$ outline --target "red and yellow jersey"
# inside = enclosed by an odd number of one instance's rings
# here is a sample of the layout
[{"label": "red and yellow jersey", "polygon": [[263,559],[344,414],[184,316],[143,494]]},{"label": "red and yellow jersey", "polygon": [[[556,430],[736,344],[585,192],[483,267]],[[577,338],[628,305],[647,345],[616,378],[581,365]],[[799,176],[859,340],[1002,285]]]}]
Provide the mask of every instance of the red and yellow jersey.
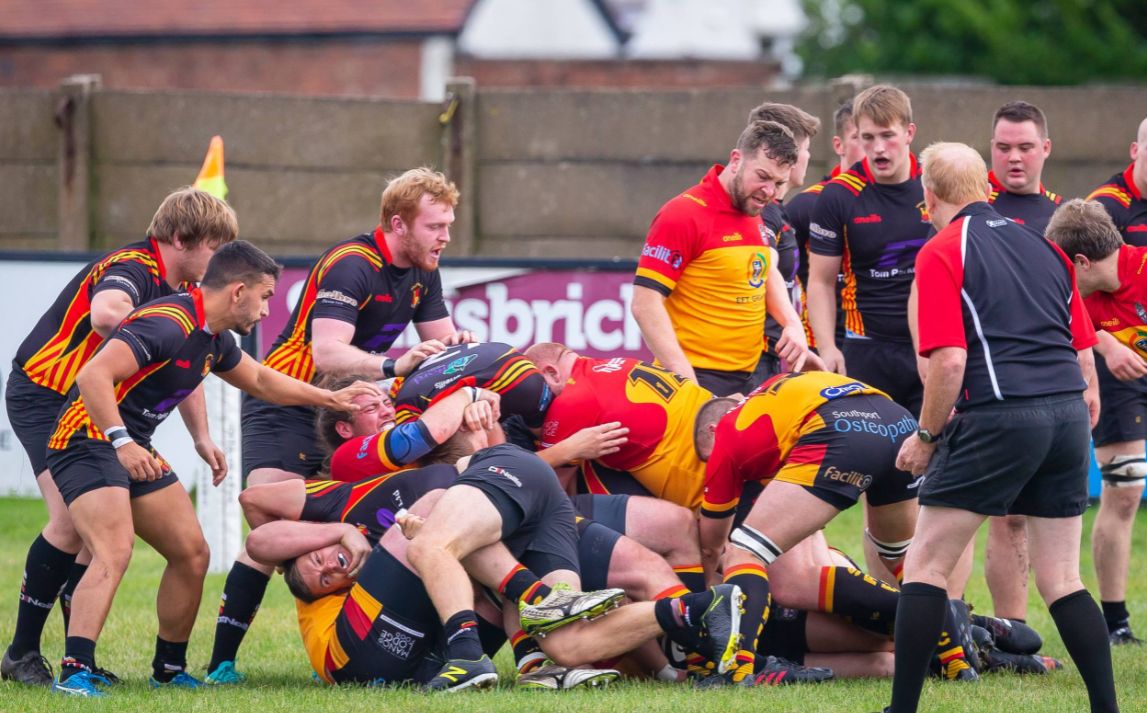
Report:
[{"label": "red and yellow jersey", "polygon": [[570,437],[582,428],[617,421],[629,429],[628,440],[618,452],[601,458],[600,462],[611,468],[627,471],[655,496],[689,508],[700,506],[705,465],[697,457],[693,441],[694,420],[700,407],[712,398],[712,394],[695,383],[666,370],[637,360],[624,358],[602,359],[579,357],[561,394],[555,399],[547,412],[542,431],[542,446],[548,447]]},{"label": "red and yellow jersey", "polygon": [[1147,358],[1147,247],[1125,245],[1120,248],[1118,259],[1118,278],[1121,286],[1114,292],[1094,292],[1083,300],[1095,329],[1103,329],[1141,356]]},{"label": "red and yellow jersey", "polygon": [[705,468],[702,515],[721,518],[732,516],[747,481],[769,481],[783,467],[797,469],[807,465],[809,485],[814,480],[825,450],[824,445],[806,449],[793,449],[801,435],[824,427],[823,419],[816,412],[819,407],[831,401],[861,394],[885,395],[881,391],[849,377],[829,372],[806,372],[774,376],[751,393],[747,399],[723,417],[717,427],[714,448]]},{"label": "red and yellow jersey", "polygon": [[365,636],[382,610],[382,604],[360,585],[356,584],[348,592],[322,597],[310,604],[296,599],[297,614],[302,640],[313,670],[327,683],[336,683],[330,674],[345,667],[351,659],[339,639],[337,625],[340,614],[347,612],[346,620],[357,633],[361,632]]},{"label": "red and yellow jersey", "polygon": [[147,302],[170,295],[174,292],[166,281],[166,274],[157,242],[150,238],[113,251],[88,265],[72,279],[19,347],[14,361],[32,382],[61,394],[67,394],[79,370],[95,352],[103,340],[91,327],[91,302],[97,293],[106,290],[118,290],[127,294],[135,307]]},{"label": "red and yellow jersey", "polygon": [[717,179],[723,167],[715,165],[700,183],[666,203],[653,220],[637,268],[634,283],[654,290],[666,296],[665,304],[678,341],[692,367],[726,371],[753,371],[761,354],[761,331],[765,318],[765,284],[769,269],[769,253],[763,239],[761,218],[740,212]]}]

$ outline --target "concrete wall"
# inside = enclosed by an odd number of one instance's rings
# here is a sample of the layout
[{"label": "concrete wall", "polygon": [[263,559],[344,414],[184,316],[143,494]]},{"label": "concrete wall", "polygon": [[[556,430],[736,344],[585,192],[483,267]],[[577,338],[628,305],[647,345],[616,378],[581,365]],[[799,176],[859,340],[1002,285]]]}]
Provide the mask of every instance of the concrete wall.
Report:
[{"label": "concrete wall", "polygon": [[[0,90],[0,205],[0,249],[52,249],[63,246],[103,248],[138,238],[165,193],[194,179],[211,135],[222,134],[226,143],[226,176],[244,235],[279,255],[315,253],[333,241],[367,229],[377,221],[378,195],[387,177],[419,163],[444,168],[462,183],[464,204],[452,253],[515,257],[635,257],[651,218],[664,201],[696,182],[712,163],[724,161],[751,108],[765,99],[795,103],[820,116],[827,126],[814,142],[811,180],[831,165],[831,111],[840,88],[820,87],[785,91],[481,90],[458,93],[461,101],[444,128],[441,103],[175,92],[93,91],[87,101],[85,135],[71,147],[87,148],[90,188],[77,200],[59,198],[66,174],[77,165],[64,160],[70,145],[53,120],[61,94],[39,90]],[[904,85],[913,98],[918,127],[917,150],[938,139],[966,141],[986,152],[992,111],[1003,102],[1020,97],[1042,106],[1048,115],[1054,151],[1044,176],[1047,187],[1069,196],[1084,194],[1128,163],[1127,149],[1139,121],[1147,115],[1147,92],[1133,88],[1034,88]],[[57,236],[80,225],[81,243]],[[65,219],[78,211],[88,221]]]}]

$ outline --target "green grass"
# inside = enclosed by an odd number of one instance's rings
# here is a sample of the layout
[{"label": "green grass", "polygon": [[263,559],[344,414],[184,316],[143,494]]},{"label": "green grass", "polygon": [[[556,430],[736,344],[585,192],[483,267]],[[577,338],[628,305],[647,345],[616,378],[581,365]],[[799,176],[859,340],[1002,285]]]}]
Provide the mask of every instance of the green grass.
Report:
[{"label": "green grass", "polygon": [[[409,692],[324,687],[314,683],[301,646],[292,603],[284,585],[274,582],[241,652],[239,668],[251,676],[246,686],[197,692],[151,691],[145,687],[155,638],[154,597],[163,561],[140,542],[99,644],[99,660],[127,682],[105,701],[67,699],[10,683],[0,684],[0,711],[69,711],[73,710],[160,711],[293,712],[328,711],[381,713],[429,710],[452,713],[487,710],[556,713],[563,711],[669,711],[680,712],[766,710],[770,713],[879,710],[890,697],[889,681],[837,682],[810,688],[699,691],[659,684],[624,682],[606,690],[557,694],[509,690],[508,683],[493,693],[460,695],[446,699]],[[974,686],[930,681],[924,691],[925,711],[1057,713],[1086,710],[1086,697],[1080,680],[1070,665],[1064,671],[1045,677],[990,676]],[[38,500],[0,499],[0,559],[0,618],[7,623],[0,632],[5,641],[10,636],[26,549],[44,522],[44,509]],[[1123,711],[1147,711],[1147,659],[1143,651],[1124,647],[1114,650],[1115,673]],[[223,575],[210,575],[189,651],[194,674],[201,676],[209,656]],[[1130,589],[1132,617],[1147,634],[1147,575],[1141,568],[1147,530],[1138,528]],[[860,516],[854,509],[829,526],[829,541],[859,555]],[[1065,653],[1043,605],[1036,599],[1033,585],[1030,622],[1046,637],[1045,653],[1064,659]],[[62,652],[62,623],[54,613],[45,632],[44,653],[54,665]],[[984,581],[980,557],[967,596],[983,610],[991,609]],[[1082,564],[1088,586],[1096,592],[1087,541]],[[512,663],[505,649],[497,659],[506,681],[511,680]]]}]

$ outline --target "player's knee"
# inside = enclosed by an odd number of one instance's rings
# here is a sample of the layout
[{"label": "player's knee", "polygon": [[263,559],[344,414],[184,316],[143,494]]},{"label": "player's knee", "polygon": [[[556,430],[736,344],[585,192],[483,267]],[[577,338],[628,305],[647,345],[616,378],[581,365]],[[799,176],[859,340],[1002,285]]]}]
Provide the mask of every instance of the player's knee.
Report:
[{"label": "player's knee", "polygon": [[1113,457],[1111,461],[1100,468],[1104,490],[1108,497],[1114,497],[1124,502],[1133,500],[1137,507],[1139,498],[1147,480],[1147,462],[1143,455],[1118,455]]},{"label": "player's knee", "polygon": [[77,552],[83,547],[83,541],[68,518],[49,519],[42,532],[43,536],[57,548],[67,552]]},{"label": "player's knee", "polygon": [[893,540],[889,538],[878,538],[873,536],[869,528],[864,528],[864,536],[869,540],[880,558],[888,562],[899,562],[905,555],[912,542],[912,537],[901,540]]},{"label": "player's knee", "polygon": [[134,544],[134,538],[116,537],[118,538],[107,538],[103,541],[89,543],[92,554],[92,562],[88,569],[97,571],[106,570],[106,574],[119,578],[127,570],[132,556]]}]

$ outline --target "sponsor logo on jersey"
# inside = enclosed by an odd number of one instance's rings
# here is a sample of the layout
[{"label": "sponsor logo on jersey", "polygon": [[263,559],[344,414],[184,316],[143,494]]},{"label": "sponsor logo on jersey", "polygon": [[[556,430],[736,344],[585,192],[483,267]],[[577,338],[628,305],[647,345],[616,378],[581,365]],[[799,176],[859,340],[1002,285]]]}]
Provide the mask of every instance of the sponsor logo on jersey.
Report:
[{"label": "sponsor logo on jersey", "polygon": [[866,216],[856,216],[852,219],[854,224],[870,224],[881,223],[883,220],[882,216],[876,213],[872,213]]},{"label": "sponsor logo on jersey", "polygon": [[504,477],[514,483],[517,487],[521,488],[522,484],[520,480],[510,472],[502,468],[495,466],[488,466],[487,470],[497,475]]},{"label": "sponsor logo on jersey", "polygon": [[623,369],[625,362],[623,358],[613,358],[606,362],[593,366],[591,371],[598,373],[612,373],[617,372]]},{"label": "sponsor logo on jersey", "polygon": [[478,357],[475,353],[467,356],[459,357],[450,363],[443,372],[443,375],[449,376],[462,372],[466,367],[470,363]]},{"label": "sponsor logo on jersey", "polygon": [[321,290],[316,293],[315,300],[329,300],[357,307],[358,303],[354,298],[338,290]]},{"label": "sponsor logo on jersey", "polygon": [[650,258],[664,263],[668,265],[674,270],[679,270],[683,262],[683,256],[679,251],[670,249],[666,247],[657,245],[645,245],[642,250],[642,256]]},{"label": "sponsor logo on jersey", "polygon": [[852,382],[846,384],[835,386],[826,387],[820,391],[820,396],[826,399],[830,400],[844,396],[864,389],[865,385],[860,382]]}]

